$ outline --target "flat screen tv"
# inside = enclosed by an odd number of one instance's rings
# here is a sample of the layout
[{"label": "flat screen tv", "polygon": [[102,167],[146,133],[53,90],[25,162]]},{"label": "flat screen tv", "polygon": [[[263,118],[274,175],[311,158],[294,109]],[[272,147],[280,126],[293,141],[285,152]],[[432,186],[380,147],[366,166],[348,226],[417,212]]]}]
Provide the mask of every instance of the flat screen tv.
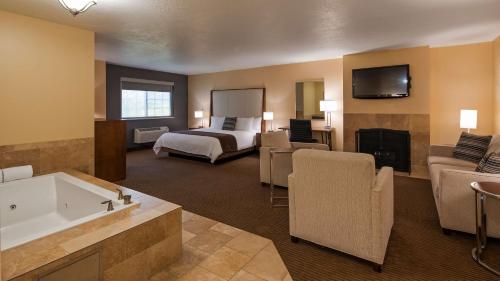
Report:
[{"label": "flat screen tv", "polygon": [[389,66],[369,68],[359,69],[352,69],[352,88],[353,98],[362,99],[398,98],[404,97],[408,97],[411,86],[411,80],[409,68],[409,65],[397,65],[393,66]]}]

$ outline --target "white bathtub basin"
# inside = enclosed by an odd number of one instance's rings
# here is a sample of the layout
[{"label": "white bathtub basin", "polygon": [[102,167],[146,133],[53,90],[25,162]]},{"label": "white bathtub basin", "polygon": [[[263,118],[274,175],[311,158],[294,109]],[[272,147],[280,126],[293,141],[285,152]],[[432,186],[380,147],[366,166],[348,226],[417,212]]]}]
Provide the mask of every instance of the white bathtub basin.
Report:
[{"label": "white bathtub basin", "polygon": [[[3,251],[81,224],[131,207],[138,203],[124,205],[122,200],[117,200],[117,193],[89,183],[64,173],[55,173],[42,176],[0,184],[0,247]],[[100,203],[107,200],[113,200],[114,211],[108,212],[107,205]]]}]

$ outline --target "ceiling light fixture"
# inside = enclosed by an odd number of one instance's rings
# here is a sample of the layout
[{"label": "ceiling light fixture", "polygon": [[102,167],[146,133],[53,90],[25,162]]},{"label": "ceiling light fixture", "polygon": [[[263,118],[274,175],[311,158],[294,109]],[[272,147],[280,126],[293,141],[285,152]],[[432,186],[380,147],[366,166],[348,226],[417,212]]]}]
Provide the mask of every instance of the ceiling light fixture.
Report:
[{"label": "ceiling light fixture", "polygon": [[60,4],[66,9],[74,16],[84,12],[92,6],[98,4],[94,1],[82,0],[59,0]]}]

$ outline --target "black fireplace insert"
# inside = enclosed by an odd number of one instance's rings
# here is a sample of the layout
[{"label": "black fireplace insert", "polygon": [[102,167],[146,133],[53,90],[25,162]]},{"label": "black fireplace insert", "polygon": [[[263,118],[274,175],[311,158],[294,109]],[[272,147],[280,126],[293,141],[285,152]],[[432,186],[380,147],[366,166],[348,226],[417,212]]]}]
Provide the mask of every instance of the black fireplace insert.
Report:
[{"label": "black fireplace insert", "polygon": [[379,128],[374,128],[372,129],[359,129],[356,133],[356,151],[373,155],[375,159],[376,167],[378,169],[384,166],[388,166],[393,167],[394,170],[411,173],[411,151],[410,146],[411,139],[408,131],[395,130]]}]

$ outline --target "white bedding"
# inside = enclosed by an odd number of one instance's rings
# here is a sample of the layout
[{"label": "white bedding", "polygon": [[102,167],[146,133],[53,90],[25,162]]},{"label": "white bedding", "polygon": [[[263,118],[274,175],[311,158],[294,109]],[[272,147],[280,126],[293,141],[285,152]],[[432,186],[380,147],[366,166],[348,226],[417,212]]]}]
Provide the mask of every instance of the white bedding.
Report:
[{"label": "white bedding", "polygon": [[[214,163],[217,158],[223,153],[222,148],[218,139],[213,137],[172,133],[165,133],[157,140],[153,148],[153,149],[157,155],[160,151],[162,147],[164,147],[188,153],[206,156]],[[229,134],[235,136],[238,150],[242,150],[254,146],[256,133],[253,131],[232,131],[210,128],[196,129],[198,131],[203,131],[216,133]]]}]

